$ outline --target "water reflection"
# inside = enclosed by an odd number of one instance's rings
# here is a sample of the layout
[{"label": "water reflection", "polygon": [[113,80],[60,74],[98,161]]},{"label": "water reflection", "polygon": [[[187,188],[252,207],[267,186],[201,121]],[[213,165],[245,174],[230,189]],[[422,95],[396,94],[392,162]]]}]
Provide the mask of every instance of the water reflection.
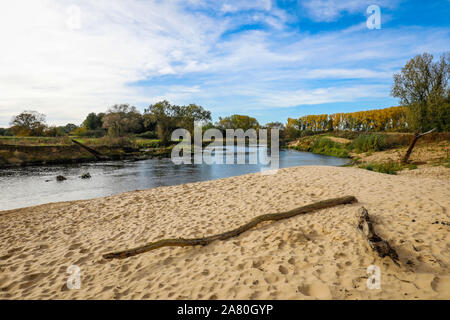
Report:
[{"label": "water reflection", "polygon": [[[1,191],[0,210],[5,210],[53,202],[103,197],[123,192],[165,186],[216,179],[257,172],[268,166],[257,164],[239,164],[227,165],[223,164],[175,165],[168,159],[151,159],[137,162],[122,161],[33,167],[6,169],[0,170],[0,185]],[[345,164],[348,160],[302,152],[282,150],[279,156],[280,168],[296,166],[319,165],[337,166]],[[245,153],[247,163],[249,155],[257,148],[246,148],[236,151]],[[55,180],[56,175],[64,175],[68,180],[61,182]],[[91,179],[84,180],[79,177],[88,171],[91,175]],[[226,150],[216,152],[220,156],[225,156]]]}]

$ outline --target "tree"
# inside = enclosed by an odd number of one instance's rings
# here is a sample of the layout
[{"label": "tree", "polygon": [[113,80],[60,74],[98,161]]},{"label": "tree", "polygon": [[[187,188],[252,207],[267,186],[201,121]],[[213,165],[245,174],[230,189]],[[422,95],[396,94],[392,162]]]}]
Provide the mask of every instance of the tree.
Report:
[{"label": "tree", "polygon": [[0,128],[0,136],[11,136],[12,134],[11,130],[8,128]]},{"label": "tree", "polygon": [[391,95],[400,99],[401,104],[408,107],[409,111],[408,123],[408,127],[417,131],[425,131],[435,127],[440,130],[448,130],[450,111],[450,91],[448,83],[450,72],[450,51],[443,54],[438,61],[433,61],[433,55],[426,53],[414,57],[402,68],[401,72],[394,75],[394,83],[391,91]]},{"label": "tree", "polygon": [[43,133],[44,136],[51,137],[57,137],[62,136],[65,134],[64,131],[61,130],[61,127],[51,126],[47,127],[46,127]]},{"label": "tree", "polygon": [[270,122],[266,124],[265,127],[268,128],[272,129],[273,128],[281,130],[285,130],[285,127],[283,123],[279,122]]},{"label": "tree", "polygon": [[13,117],[10,123],[11,127],[11,131],[12,131],[14,135],[23,136],[38,136],[43,134],[43,132],[46,127],[46,115],[42,114],[35,111],[24,111],[18,115]]},{"label": "tree", "polygon": [[97,113],[89,113],[82,125],[88,130],[96,130],[101,129],[103,124],[102,121],[103,116],[105,116],[105,114],[103,113],[95,114]]},{"label": "tree", "polygon": [[117,137],[126,135],[130,133],[136,132],[142,129],[142,117],[138,110],[134,106],[130,106],[127,104],[113,105],[108,111],[102,118],[103,128],[107,129],[110,136],[115,136]]},{"label": "tree", "polygon": [[177,126],[185,129],[189,131],[193,136],[194,126],[195,122],[201,122],[206,123],[207,121],[211,121],[211,112],[206,110],[202,107],[195,104],[190,104],[187,106],[183,106],[178,109],[178,122]]},{"label": "tree", "polygon": [[74,124],[70,123],[69,123],[66,125],[61,127],[61,129],[64,133],[69,134],[73,132],[73,131],[79,127]]},{"label": "tree", "polygon": [[300,137],[300,124],[298,119],[288,118],[286,126],[286,138],[289,142],[290,141],[294,140]]},{"label": "tree", "polygon": [[242,129],[245,131],[251,128],[254,129],[258,129],[260,126],[258,122],[255,118],[244,115],[236,115],[236,114],[231,116],[223,118],[219,117],[219,126],[223,129]]},{"label": "tree", "polygon": [[183,106],[171,105],[168,101],[164,100],[149,106],[148,108],[144,110],[144,122],[145,126],[156,126],[158,136],[162,143],[162,144],[166,144],[170,141],[173,130],[180,128],[188,130],[193,137],[194,126],[195,122],[199,121],[206,122],[211,120],[211,112],[206,110],[202,107],[194,104],[190,104],[187,106]]},{"label": "tree", "polygon": [[170,141],[172,132],[175,128],[176,129],[179,118],[178,117],[180,113],[180,106],[171,105],[168,101],[164,100],[165,101],[158,102],[150,106],[144,110],[144,123],[153,123],[157,124],[157,130],[158,136],[162,144],[166,144]]}]

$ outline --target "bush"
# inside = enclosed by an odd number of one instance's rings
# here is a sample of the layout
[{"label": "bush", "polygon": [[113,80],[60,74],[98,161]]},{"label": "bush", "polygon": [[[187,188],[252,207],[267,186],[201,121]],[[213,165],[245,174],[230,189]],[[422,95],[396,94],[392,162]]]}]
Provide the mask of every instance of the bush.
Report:
[{"label": "bush", "polygon": [[388,134],[385,141],[386,145],[385,148],[393,148],[397,147],[408,146],[413,135],[409,134]]},{"label": "bush", "polygon": [[343,158],[348,158],[349,156],[348,151],[346,150],[344,145],[338,143],[324,137],[321,137],[315,141],[310,148],[309,152],[310,151],[314,153],[319,154],[333,156]]},{"label": "bush", "polygon": [[73,132],[74,135],[81,137],[92,137],[97,138],[104,137],[106,133],[105,130],[101,129],[92,130],[88,130],[84,127],[80,127],[82,128],[76,128]]},{"label": "bush", "polygon": [[161,145],[160,140],[154,139],[155,140],[145,139],[138,139],[135,141],[135,145],[140,148],[157,148],[161,147]]},{"label": "bush", "polygon": [[367,169],[368,170],[377,172],[382,173],[396,175],[397,171],[401,171],[403,168],[399,163],[393,162],[388,162],[384,163],[371,163],[359,165],[359,168]]},{"label": "bush", "polygon": [[136,137],[146,139],[157,139],[157,133],[153,131],[146,131],[148,132],[141,133],[136,135]]},{"label": "bush", "polygon": [[364,134],[366,135],[361,135],[355,139],[349,147],[350,149],[354,150],[359,153],[371,151],[380,151],[386,148],[387,144],[386,143],[386,135],[382,134]]}]

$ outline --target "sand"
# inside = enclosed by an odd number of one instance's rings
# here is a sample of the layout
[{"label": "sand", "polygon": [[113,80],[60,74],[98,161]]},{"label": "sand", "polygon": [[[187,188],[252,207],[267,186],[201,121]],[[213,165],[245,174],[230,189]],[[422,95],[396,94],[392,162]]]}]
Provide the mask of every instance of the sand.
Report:
[{"label": "sand", "polygon": [[[432,222],[450,222],[450,180],[408,175],[392,176],[356,168],[318,167],[282,168],[276,175],[251,174],[232,178],[131,192],[99,199],[58,203],[9,211],[0,212],[0,299],[450,299],[450,226]],[[284,211],[313,202],[345,195],[355,195],[360,203],[331,208],[273,223],[265,223],[233,239],[215,242],[205,247],[165,248],[123,260],[106,261],[101,257],[103,253],[144,244],[150,241],[170,237],[198,237],[219,233],[233,228],[260,214]],[[378,234],[389,241],[399,254],[400,267],[387,258],[381,259],[369,250],[361,235],[355,228],[357,209],[363,205],[368,209]],[[81,271],[81,288],[69,290],[66,285],[69,265],[78,265]],[[381,269],[381,289],[368,289],[366,283],[368,276],[366,270],[372,264]]]}]

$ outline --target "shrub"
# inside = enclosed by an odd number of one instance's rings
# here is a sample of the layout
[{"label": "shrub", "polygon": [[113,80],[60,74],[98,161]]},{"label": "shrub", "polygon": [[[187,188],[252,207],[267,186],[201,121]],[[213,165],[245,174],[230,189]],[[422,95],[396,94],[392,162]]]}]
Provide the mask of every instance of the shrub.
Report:
[{"label": "shrub", "polygon": [[385,141],[386,145],[385,148],[393,148],[397,147],[408,146],[413,135],[409,134],[388,134]]},{"label": "shrub", "polygon": [[73,132],[74,135],[80,137],[93,137],[97,138],[104,137],[106,133],[106,131],[102,129],[90,130],[88,130],[84,127],[79,127],[81,128],[76,128]]},{"label": "shrub", "polygon": [[368,170],[377,172],[382,173],[396,175],[397,171],[401,171],[403,168],[399,163],[393,162],[387,162],[385,163],[368,163],[360,165],[359,164],[359,168],[367,169]]},{"label": "shrub", "polygon": [[137,139],[135,143],[137,147],[142,148],[157,148],[161,147],[161,145],[160,140],[154,139],[155,140],[145,139]]},{"label": "shrub", "polygon": [[386,148],[386,135],[382,134],[364,134],[366,135],[361,135],[355,139],[351,145],[348,147],[353,150],[354,150],[359,153],[371,151],[378,151],[382,150]]},{"label": "shrub", "polygon": [[136,137],[146,139],[157,139],[157,133],[153,131],[146,131],[148,132],[141,133],[136,135]]},{"label": "shrub", "polygon": [[320,137],[319,139],[315,140],[315,141],[311,146],[309,151],[313,152],[313,153],[326,155],[344,158],[348,158],[350,156],[349,155],[344,145],[338,143],[324,137]]}]

